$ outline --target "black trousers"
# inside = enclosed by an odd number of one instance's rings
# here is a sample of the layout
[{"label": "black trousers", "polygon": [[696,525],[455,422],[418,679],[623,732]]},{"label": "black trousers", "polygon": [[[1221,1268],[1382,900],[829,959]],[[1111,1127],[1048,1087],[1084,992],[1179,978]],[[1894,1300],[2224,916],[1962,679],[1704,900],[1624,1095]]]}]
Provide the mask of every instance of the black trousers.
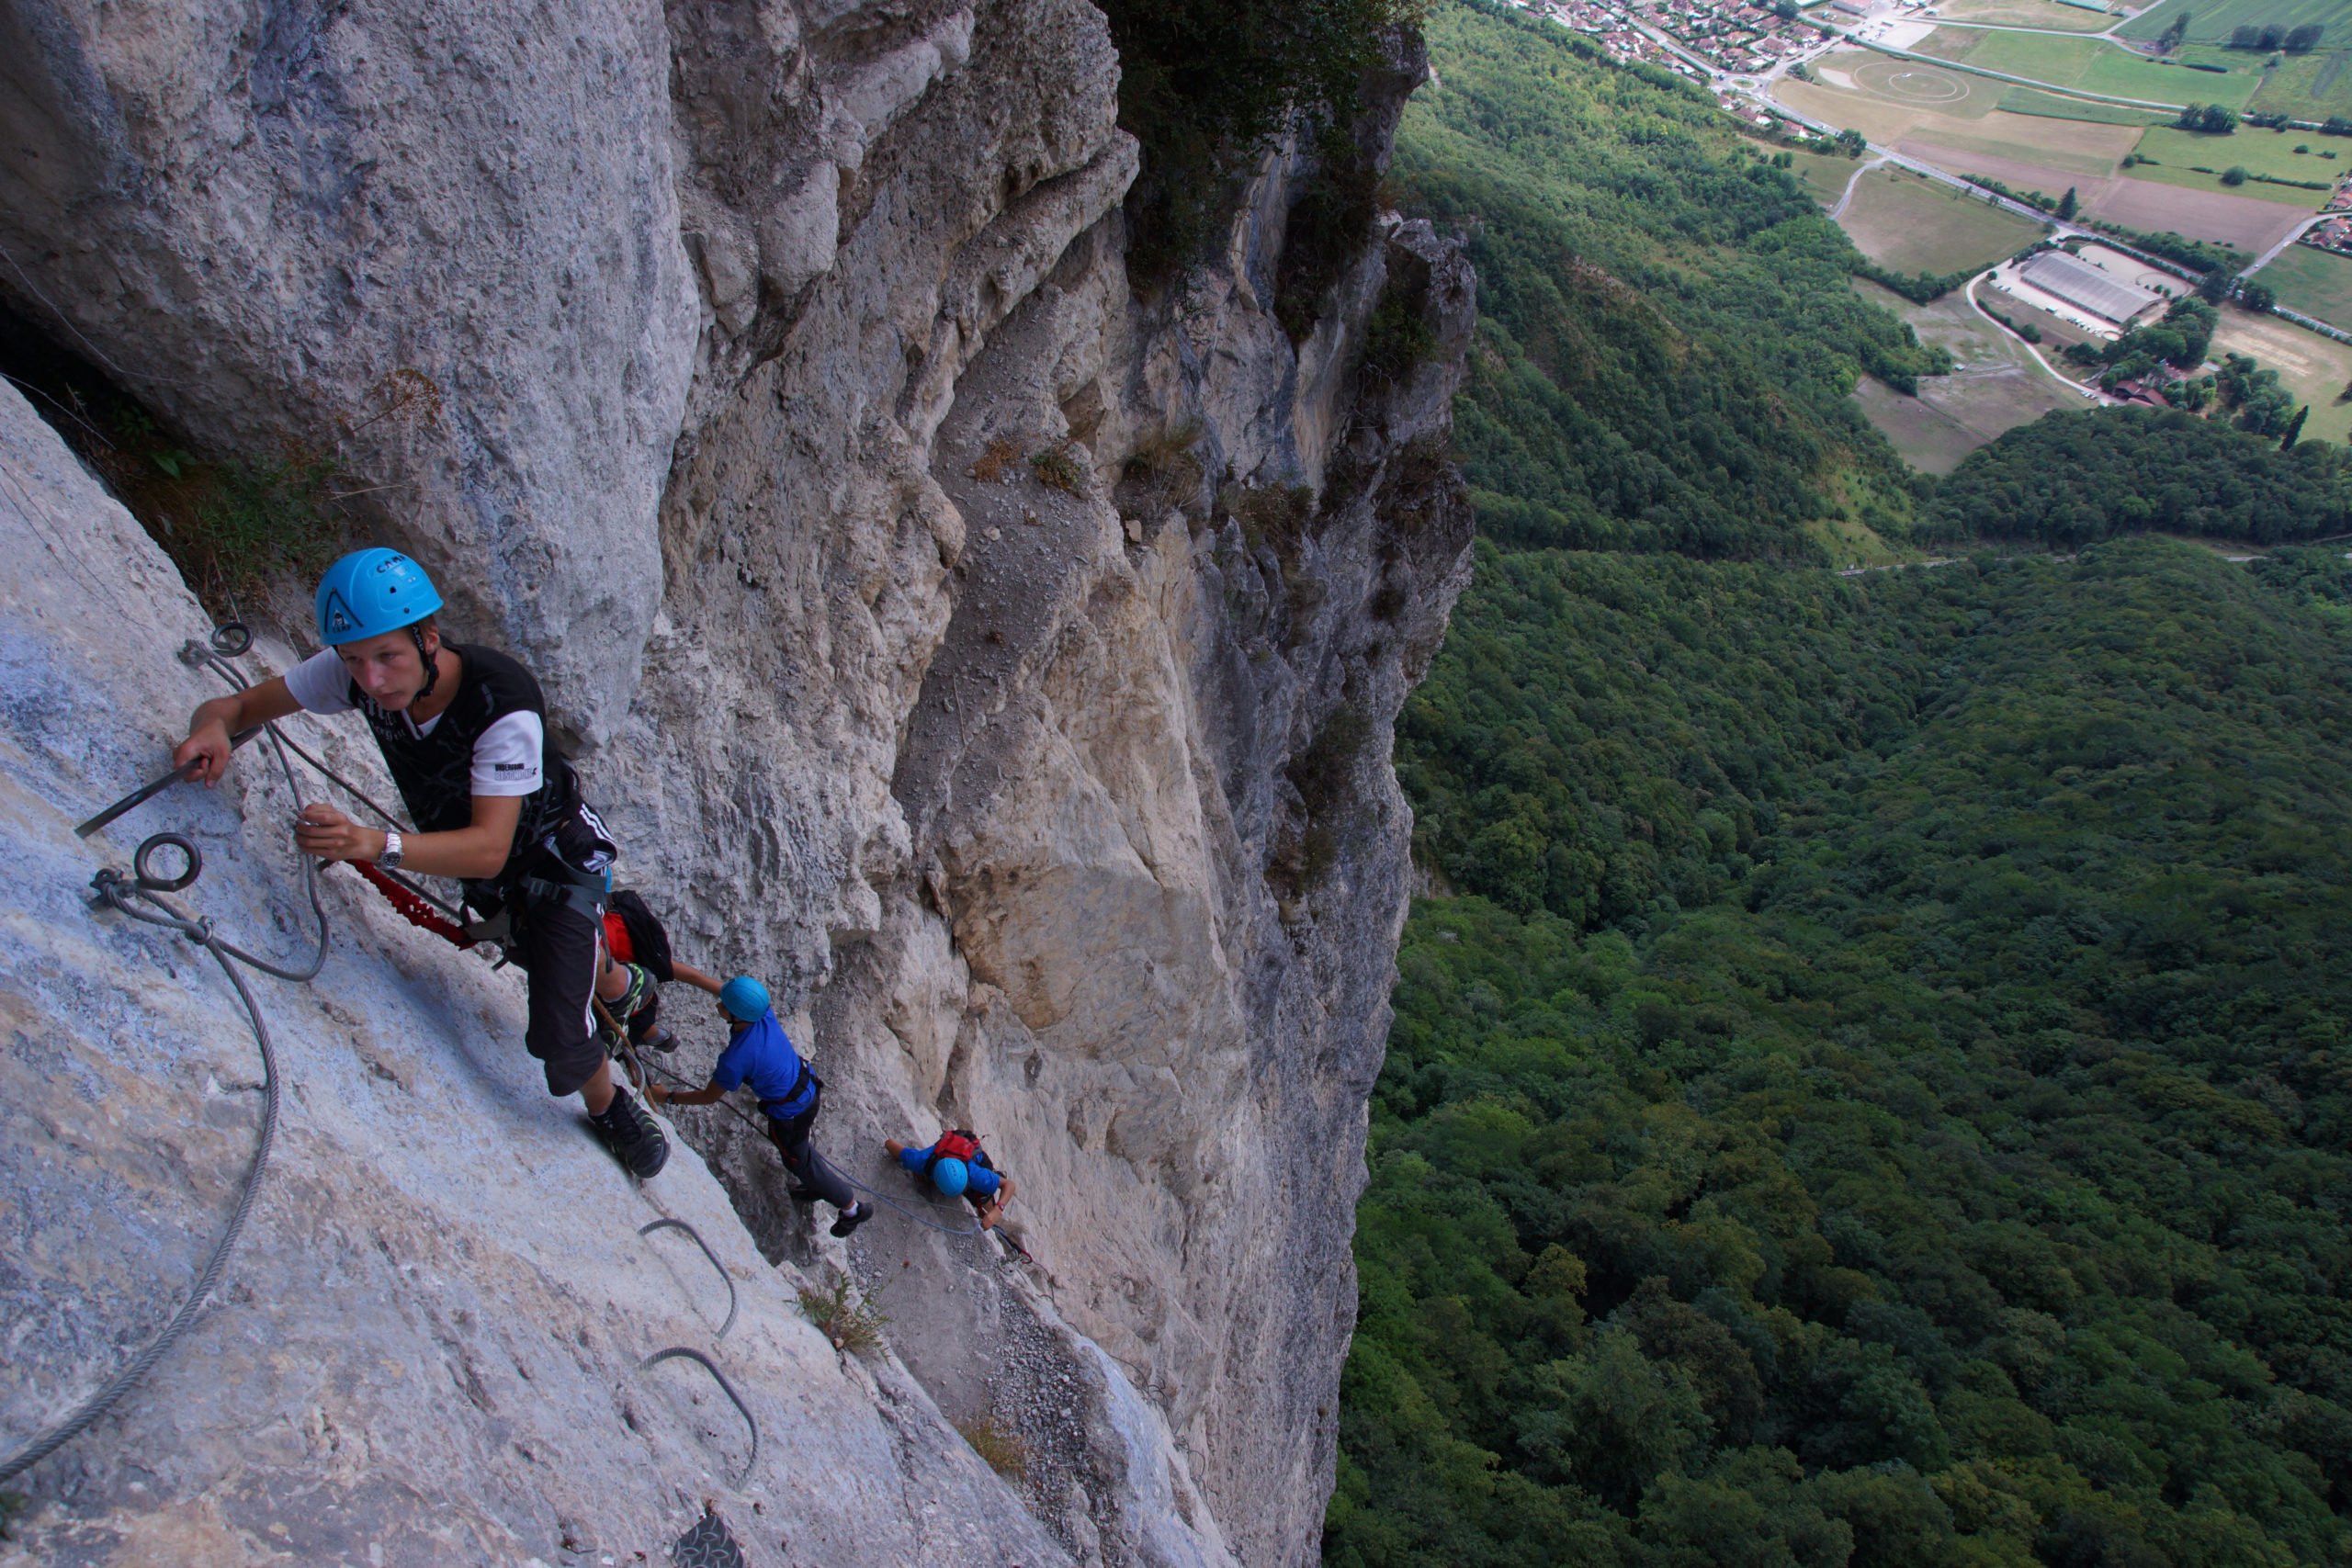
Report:
[{"label": "black trousers", "polygon": [[788,1175],[820,1199],[845,1211],[856,1201],[853,1190],[812,1145],[809,1134],[821,1104],[820,1089],[805,1110],[788,1118],[768,1117],[767,1135],[779,1153]]}]

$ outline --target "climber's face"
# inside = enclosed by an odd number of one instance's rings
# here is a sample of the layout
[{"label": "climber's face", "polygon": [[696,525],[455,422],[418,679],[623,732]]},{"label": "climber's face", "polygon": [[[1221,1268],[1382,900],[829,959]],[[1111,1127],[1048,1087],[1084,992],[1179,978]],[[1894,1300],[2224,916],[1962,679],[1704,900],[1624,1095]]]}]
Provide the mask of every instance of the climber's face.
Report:
[{"label": "climber's face", "polygon": [[[372,703],[388,713],[406,710],[424,686],[426,675],[424,658],[420,656],[419,638],[405,628],[339,646],[336,649],[353,680]],[[436,656],[439,649],[437,631],[427,628],[421,637],[426,656]]]}]

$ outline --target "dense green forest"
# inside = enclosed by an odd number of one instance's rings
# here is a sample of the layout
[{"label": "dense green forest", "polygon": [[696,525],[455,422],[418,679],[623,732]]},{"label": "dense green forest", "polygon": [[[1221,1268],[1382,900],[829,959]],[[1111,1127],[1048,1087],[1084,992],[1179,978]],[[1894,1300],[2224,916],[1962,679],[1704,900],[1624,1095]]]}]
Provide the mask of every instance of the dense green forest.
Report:
[{"label": "dense green forest", "polygon": [[1921,540],[2015,539],[2068,547],[2120,534],[2179,530],[2265,545],[2324,537],[2352,532],[2352,468],[2344,446],[2314,440],[2282,451],[2278,442],[2180,412],[2131,409],[2054,412],[1973,453],[1938,486],[1928,522],[1914,531]]},{"label": "dense green forest", "polygon": [[[1935,369],[1889,317],[1855,307],[1840,237],[1676,83],[1583,59],[1555,29],[1457,4],[1430,24],[1442,89],[1409,113],[1396,169],[1403,201],[1471,224],[1485,313],[1458,420],[1481,525],[1476,574],[1434,669],[1399,719],[1396,766],[1417,811],[1417,856],[1452,895],[1419,901],[1407,929],[1357,1239],[1362,1314],[1345,1376],[1327,1562],[1388,1565],[2281,1564],[2352,1557],[2352,574],[2339,544],[2235,564],[2145,531],[2295,542],[2346,531],[2345,456],[2159,411],[2054,415],[1992,443],[1939,484],[1913,479],[1849,411],[1853,375]],[[1813,565],[1819,526],[1835,513],[1918,541],[1990,547],[1951,564],[1840,578]],[[2080,551],[2073,559],[2006,558],[2021,546]]]},{"label": "dense green forest", "polygon": [[1481,319],[1456,436],[1487,536],[1512,545],[1680,550],[1712,556],[1812,558],[1819,548],[1804,525],[1836,513],[1898,532],[1912,513],[1911,478],[1849,398],[1863,369],[1901,387],[1950,367],[1944,351],[1922,347],[1904,322],[1859,299],[1846,281],[1861,258],[1796,180],[1754,154],[1708,99],[1656,72],[1609,67],[1556,26],[1498,7],[1456,4],[1437,10],[1426,29],[1441,80],[1416,96],[1402,132],[1391,177],[1407,207],[1466,229],[1481,283]]},{"label": "dense green forest", "polygon": [[[1487,558],[1401,749],[1420,792],[1449,751],[1497,759],[1508,808],[1533,823],[1566,796],[1551,851],[1502,855],[1429,807],[1435,861],[1484,896],[1423,902],[1408,927],[1358,1238],[1363,1312],[1343,1390],[1341,1477],[1324,1550],[1332,1563],[2280,1563],[2345,1560],[2352,1453],[2352,1031],[2345,977],[2352,964],[2352,564],[2316,549],[2238,566],[2169,542],[2115,541],[2070,562],[1980,560],[1844,581],[1804,569],[1559,553]],[[1495,660],[1525,672],[1500,710],[1464,699],[1502,682]]]}]

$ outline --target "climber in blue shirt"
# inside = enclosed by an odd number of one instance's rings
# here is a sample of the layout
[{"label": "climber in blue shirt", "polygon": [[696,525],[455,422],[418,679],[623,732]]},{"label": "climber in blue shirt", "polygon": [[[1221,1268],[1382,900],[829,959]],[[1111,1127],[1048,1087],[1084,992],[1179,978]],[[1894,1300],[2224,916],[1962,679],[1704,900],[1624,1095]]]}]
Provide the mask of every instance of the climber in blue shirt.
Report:
[{"label": "climber in blue shirt", "polygon": [[973,1206],[983,1230],[994,1228],[1015,1192],[1013,1179],[994,1168],[977,1134],[966,1129],[944,1129],[932,1145],[917,1148],[894,1138],[885,1140],[885,1149],[901,1167],[945,1197],[963,1196]]},{"label": "climber in blue shirt", "polygon": [[674,1091],[659,1085],[647,1089],[647,1097],[656,1104],[708,1105],[748,1082],[759,1100],[770,1137],[794,1182],[794,1198],[824,1200],[841,1212],[830,1233],[845,1238],[872,1213],[871,1206],[856,1201],[848,1184],[812,1146],[809,1134],[821,1103],[821,1081],[803,1059],[774,1013],[768,987],[753,977],[739,976],[719,986],[706,976],[681,972],[681,977],[715,992],[732,1034],[713,1067],[710,1082],[701,1090]]}]

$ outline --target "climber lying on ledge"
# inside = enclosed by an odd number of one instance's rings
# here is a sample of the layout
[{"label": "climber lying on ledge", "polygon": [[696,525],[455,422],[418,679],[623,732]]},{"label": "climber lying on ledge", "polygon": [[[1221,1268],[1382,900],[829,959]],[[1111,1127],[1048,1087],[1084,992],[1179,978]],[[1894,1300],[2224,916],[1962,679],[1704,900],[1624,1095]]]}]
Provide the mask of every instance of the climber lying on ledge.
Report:
[{"label": "climber lying on ledge", "polygon": [[606,973],[601,938],[615,846],[546,729],[544,699],[536,679],[506,654],[443,641],[435,617],[444,603],[424,571],[403,554],[379,547],[347,554],[326,571],[315,604],[322,650],[286,673],[198,706],[174,761],[200,763],[190,776],[212,785],[229,764],[232,733],[302,710],[322,715],[357,710],[368,724],[419,830],[412,835],[363,827],[323,802],[305,807],[294,829],[298,848],[324,861],[350,860],[462,880],[467,902],[487,916],[509,912],[517,963],[530,977],[526,1046],[542,1064],[551,1095],[582,1094],[594,1129],[623,1165],[640,1179],[653,1177],[667,1160],[667,1141],[653,1121],[614,1079],[591,1015],[591,987],[626,988],[627,976]]},{"label": "climber lying on ledge", "polygon": [[995,1169],[977,1134],[962,1129],[944,1129],[931,1145],[916,1149],[896,1139],[886,1140],[884,1148],[910,1172],[925,1179],[933,1189],[948,1197],[962,1195],[974,1207],[983,1230],[993,1228],[1015,1193],[1014,1179]]},{"label": "climber lying on ledge", "polygon": [[820,1108],[822,1083],[797,1051],[774,1012],[766,986],[751,976],[737,976],[720,986],[706,976],[681,967],[678,976],[716,994],[730,1029],[730,1039],[715,1064],[708,1085],[698,1090],[675,1091],[655,1084],[646,1091],[655,1104],[709,1105],[748,1081],[758,1097],[771,1140],[794,1182],[791,1191],[796,1200],[823,1200],[841,1211],[830,1234],[845,1238],[872,1213],[872,1206],[856,1201],[848,1184],[810,1144],[811,1128]]}]

